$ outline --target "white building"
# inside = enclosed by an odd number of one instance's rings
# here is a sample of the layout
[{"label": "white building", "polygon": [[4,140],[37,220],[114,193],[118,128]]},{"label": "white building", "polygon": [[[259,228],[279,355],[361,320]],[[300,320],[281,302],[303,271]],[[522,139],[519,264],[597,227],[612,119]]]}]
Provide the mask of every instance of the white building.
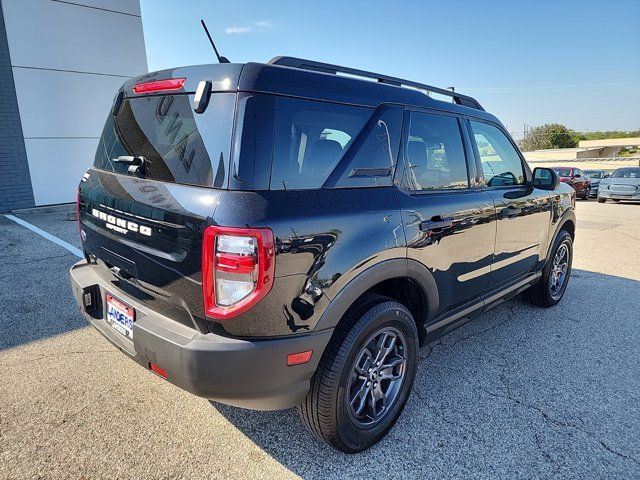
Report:
[{"label": "white building", "polygon": [[1,0],[0,19],[4,18],[4,29],[0,28],[0,175],[0,211],[74,201],[77,184],[84,171],[91,165],[104,122],[118,87],[129,78],[148,72],[139,0]]}]

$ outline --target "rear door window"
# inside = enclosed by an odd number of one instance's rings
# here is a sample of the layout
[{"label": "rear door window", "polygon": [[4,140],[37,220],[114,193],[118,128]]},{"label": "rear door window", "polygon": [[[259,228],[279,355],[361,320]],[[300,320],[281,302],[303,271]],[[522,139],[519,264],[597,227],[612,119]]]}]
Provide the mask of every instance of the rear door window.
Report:
[{"label": "rear door window", "polygon": [[322,186],[373,112],[370,108],[350,106],[308,100],[278,97],[276,103],[274,142],[270,189],[275,190],[298,189],[314,189]]},{"label": "rear door window", "polygon": [[94,167],[102,169],[127,174],[128,165],[114,160],[121,156],[141,156],[145,158],[145,167],[141,177],[168,182],[220,188],[226,187],[235,100],[236,94],[219,93],[212,95],[207,110],[202,114],[194,113],[192,106],[193,96],[184,94],[166,95],[152,95],[127,99],[123,103],[117,115],[109,114],[96,153]]}]

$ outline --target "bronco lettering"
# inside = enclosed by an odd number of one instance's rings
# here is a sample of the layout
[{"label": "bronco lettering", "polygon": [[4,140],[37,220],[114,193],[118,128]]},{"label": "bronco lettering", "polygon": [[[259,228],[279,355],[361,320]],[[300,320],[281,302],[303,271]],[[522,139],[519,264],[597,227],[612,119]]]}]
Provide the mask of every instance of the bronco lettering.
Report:
[{"label": "bronco lettering", "polygon": [[97,218],[106,222],[106,227],[113,231],[123,234],[126,234],[130,231],[138,233],[147,236],[152,236],[152,229],[149,227],[140,225],[134,222],[128,221],[103,212],[93,208],[92,211],[92,215]]}]

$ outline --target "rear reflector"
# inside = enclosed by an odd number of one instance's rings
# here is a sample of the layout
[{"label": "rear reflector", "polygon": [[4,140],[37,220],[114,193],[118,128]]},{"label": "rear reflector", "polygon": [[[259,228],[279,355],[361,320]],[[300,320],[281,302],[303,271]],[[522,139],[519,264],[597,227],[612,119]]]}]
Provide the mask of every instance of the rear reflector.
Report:
[{"label": "rear reflector", "polygon": [[182,88],[186,80],[185,78],[178,78],[174,79],[170,79],[154,81],[136,84],[133,88],[133,92],[136,94],[149,93],[153,92],[166,91],[178,90]]},{"label": "rear reflector", "polygon": [[167,374],[166,370],[161,367],[153,362],[149,362],[149,368],[155,373],[165,379],[167,378]]},{"label": "rear reflector", "polygon": [[287,357],[287,366],[290,366],[302,364],[309,362],[311,358],[313,352],[310,350],[308,351],[290,354]]}]

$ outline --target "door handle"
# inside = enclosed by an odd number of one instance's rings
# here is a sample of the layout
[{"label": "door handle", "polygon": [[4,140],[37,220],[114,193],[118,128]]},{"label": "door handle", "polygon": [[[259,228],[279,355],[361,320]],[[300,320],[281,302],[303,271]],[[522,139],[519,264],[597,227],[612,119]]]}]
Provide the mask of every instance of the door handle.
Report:
[{"label": "door handle", "polygon": [[521,214],[522,213],[522,209],[514,207],[505,207],[501,212],[501,216],[504,218],[512,218],[517,216]]},{"label": "door handle", "polygon": [[424,232],[432,232],[441,231],[453,227],[453,220],[450,218],[443,218],[436,216],[437,217],[432,217],[432,219],[428,221],[422,221],[420,224],[420,230]]}]

